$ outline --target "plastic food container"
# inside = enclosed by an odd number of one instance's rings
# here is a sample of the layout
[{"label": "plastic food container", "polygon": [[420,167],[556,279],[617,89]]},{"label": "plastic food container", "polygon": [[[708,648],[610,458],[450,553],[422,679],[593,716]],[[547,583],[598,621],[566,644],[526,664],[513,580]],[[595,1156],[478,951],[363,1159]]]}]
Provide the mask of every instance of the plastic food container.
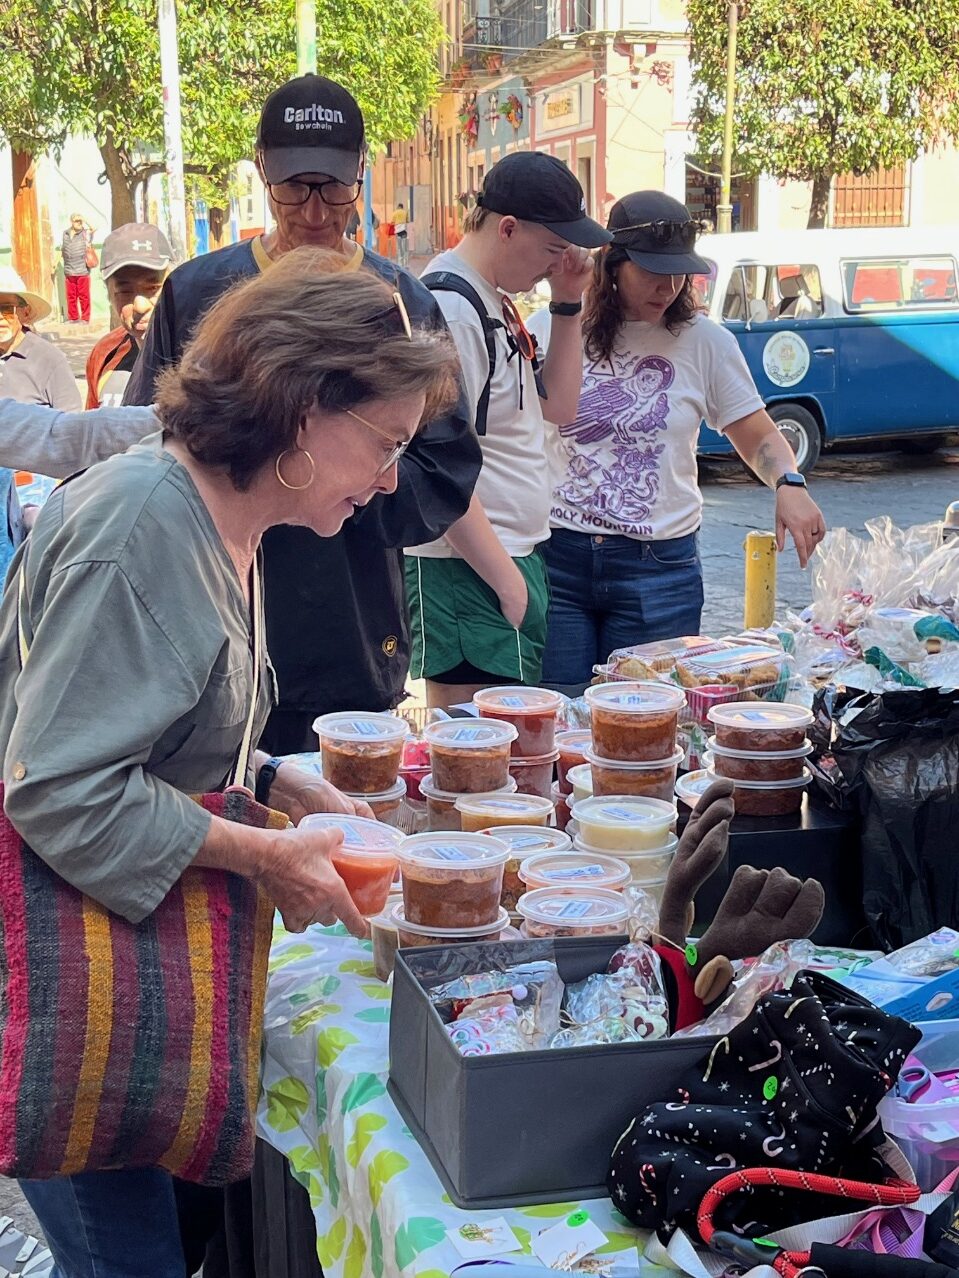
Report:
[{"label": "plastic food container", "polygon": [[590,709],[594,754],[605,759],[633,762],[657,761],[670,758],[675,751],[679,713],[685,701],[682,691],[665,683],[645,682],[623,682],[587,687],[585,697]]},{"label": "plastic food container", "polygon": [[707,684],[685,689],[688,710],[691,717],[704,727],[709,721],[709,712],[713,706],[737,702],[742,695],[739,689],[733,685],[725,684]]},{"label": "plastic food container", "polygon": [[406,948],[441,945],[449,945],[492,940],[496,939],[509,928],[509,916],[505,909],[500,909],[492,923],[480,926],[457,928],[429,927],[413,923],[406,918],[403,903],[398,903],[392,910],[392,921],[397,933],[398,946]]},{"label": "plastic food container", "polygon": [[403,898],[406,921],[426,928],[481,928],[495,921],[499,912],[504,869],[509,853],[507,846],[493,837],[476,834],[428,834],[413,835],[401,842],[399,849],[402,876]]},{"label": "plastic food container", "polygon": [[[639,851],[619,850],[616,854],[616,859],[624,863],[630,869],[631,883],[644,887],[651,882],[665,881],[678,845],[678,837],[674,834],[670,834],[664,844],[658,848]],[[574,848],[577,852],[593,857],[600,855],[610,856],[588,846],[578,837],[574,842]]]},{"label": "plastic food container", "polygon": [[585,751],[591,748],[592,738],[591,729],[573,729],[557,733],[555,739],[559,757],[557,763],[557,775],[561,793],[568,794],[572,792],[572,786],[567,779],[569,770],[585,761]]},{"label": "plastic food container", "polygon": [[528,857],[522,863],[519,870],[519,877],[528,890],[555,887],[578,887],[601,888],[613,891],[621,891],[629,883],[631,876],[629,866],[623,861],[609,856],[571,851],[558,852],[541,852]]},{"label": "plastic food container", "polygon": [[711,709],[708,716],[716,731],[715,740],[722,748],[751,752],[779,752],[795,750],[803,747],[807,727],[813,723],[813,713],[805,707],[787,704],[738,703],[730,706],[718,706]]},{"label": "plastic food container", "polygon": [[516,781],[518,793],[549,798],[553,781],[554,766],[559,758],[559,751],[555,751],[539,758],[519,759],[513,758],[509,766],[509,775]]},{"label": "plastic food container", "polygon": [[704,636],[689,636],[637,645],[615,650],[610,654],[607,665],[609,669],[619,675],[634,679],[647,677],[645,671],[649,670],[667,674],[674,669],[677,660],[717,650],[722,646],[721,642]]},{"label": "plastic food container", "polygon": [[800,749],[778,752],[773,751],[753,752],[731,750],[716,743],[715,738],[709,738],[707,742],[708,750],[704,760],[707,767],[714,770],[717,776],[751,782],[767,782],[796,780],[802,777],[804,769],[803,761],[813,752],[813,745],[807,740]]},{"label": "plastic food container", "polygon": [[356,794],[346,796],[364,802],[370,806],[377,821],[393,826],[397,823],[403,802],[407,795],[407,782],[401,777],[393,788],[381,794]]},{"label": "plastic food container", "polygon": [[568,777],[571,788],[570,792],[572,805],[592,796],[593,792],[593,776],[590,764],[582,763],[569,770]]},{"label": "plastic food container", "polygon": [[[734,791],[734,802],[737,816],[764,816],[768,817],[792,815],[800,810],[804,793],[813,778],[808,769],[804,769],[803,777],[789,781],[761,782],[736,781]],[[711,769],[707,769],[711,781],[717,776]]]},{"label": "plastic food container", "polygon": [[[427,824],[430,831],[452,831],[459,832],[463,829],[460,814],[456,807],[456,803],[461,796],[457,793],[446,792],[435,787],[431,774],[427,774],[420,783],[420,791],[427,804]],[[493,793],[508,795],[515,793],[516,785],[512,778],[508,778],[506,785]]]},{"label": "plastic food container", "polygon": [[474,702],[483,718],[502,720],[515,725],[518,735],[511,746],[514,757],[533,758],[550,754],[555,748],[555,735],[556,715],[562,703],[561,695],[550,690],[520,687],[500,687],[481,690],[474,695]]},{"label": "plastic food container", "polygon": [[343,880],[358,910],[366,916],[378,915],[385,906],[398,865],[398,849],[404,838],[399,832],[380,822],[358,817],[334,814],[311,814],[301,820],[299,829],[338,830],[343,833],[343,843],[331,853],[331,863]]},{"label": "plastic food container", "polygon": [[629,796],[587,799],[573,806],[573,815],[579,824],[579,838],[590,848],[601,851],[640,851],[663,847],[679,815],[673,803],[650,798]]},{"label": "plastic food container", "polygon": [[502,792],[493,794],[461,796],[456,803],[463,831],[474,832],[505,825],[524,825],[547,826],[554,810],[551,798]]},{"label": "plastic food container", "polygon": [[676,781],[675,796],[690,808],[695,808],[702,796],[712,783],[713,778],[709,774],[705,768],[687,774]]},{"label": "plastic food container", "polygon": [[679,766],[686,754],[678,747],[670,758],[646,763],[615,762],[602,758],[590,751],[587,755],[592,777],[592,793],[598,797],[613,795],[640,795],[670,801],[674,793]]},{"label": "plastic food container", "polygon": [[458,794],[492,792],[508,783],[511,746],[519,734],[510,723],[464,719],[453,719],[428,725],[424,734],[430,748],[433,784],[440,790]]},{"label": "plastic food container", "polygon": [[523,919],[522,932],[529,938],[552,937],[575,937],[623,933],[627,928],[628,908],[621,893],[600,889],[566,889],[550,887],[527,892],[517,903],[517,912]]},{"label": "plastic food container", "polygon": [[396,950],[398,946],[398,937],[395,923],[392,917],[394,907],[402,902],[388,902],[385,911],[378,916],[370,919],[373,960],[376,975],[379,980],[387,982],[393,970]]},{"label": "plastic food container", "polygon": [[359,795],[380,794],[390,790],[396,783],[403,752],[404,739],[410,734],[407,722],[392,715],[346,712],[321,716],[314,723],[313,727],[320,740],[323,776],[333,785],[345,793]]},{"label": "plastic food container", "polygon": [[571,820],[570,795],[560,793],[558,781],[553,786],[551,792],[551,799],[555,807],[555,816],[556,828],[562,832],[569,833],[568,828]]},{"label": "plastic food container", "polygon": [[407,739],[404,744],[399,776],[406,782],[407,796],[412,801],[421,801],[423,797],[420,792],[420,781],[430,773],[429,748],[427,743],[420,739]]},{"label": "plastic food container", "polygon": [[527,889],[518,874],[524,860],[534,854],[554,854],[568,852],[572,847],[572,840],[560,830],[531,826],[493,827],[481,832],[497,838],[509,847],[509,858],[505,864],[501,900],[502,906],[513,913],[518,899]]}]

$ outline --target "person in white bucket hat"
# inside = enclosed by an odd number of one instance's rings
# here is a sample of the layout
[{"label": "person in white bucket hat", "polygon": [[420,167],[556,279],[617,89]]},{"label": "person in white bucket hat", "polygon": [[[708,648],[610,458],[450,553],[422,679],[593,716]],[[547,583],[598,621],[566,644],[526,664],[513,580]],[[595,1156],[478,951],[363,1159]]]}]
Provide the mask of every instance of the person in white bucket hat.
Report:
[{"label": "person in white bucket hat", "polygon": [[50,342],[37,334],[30,326],[50,315],[52,307],[42,296],[27,288],[19,274],[11,266],[0,266],[0,395],[26,403],[40,404],[71,411],[81,407],[80,392],[66,357]]}]

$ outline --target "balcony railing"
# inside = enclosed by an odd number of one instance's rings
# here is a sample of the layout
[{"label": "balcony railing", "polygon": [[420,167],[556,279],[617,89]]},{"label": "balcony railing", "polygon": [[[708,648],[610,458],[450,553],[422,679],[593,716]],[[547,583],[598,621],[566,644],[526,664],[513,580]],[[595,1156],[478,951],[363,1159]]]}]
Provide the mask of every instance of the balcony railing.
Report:
[{"label": "balcony railing", "polygon": [[592,29],[593,0],[520,0],[501,6],[498,12],[485,16],[468,15],[463,30],[463,54],[472,66],[482,65],[488,50],[501,50],[505,62],[516,60],[530,50],[538,48],[554,37],[575,35]]}]

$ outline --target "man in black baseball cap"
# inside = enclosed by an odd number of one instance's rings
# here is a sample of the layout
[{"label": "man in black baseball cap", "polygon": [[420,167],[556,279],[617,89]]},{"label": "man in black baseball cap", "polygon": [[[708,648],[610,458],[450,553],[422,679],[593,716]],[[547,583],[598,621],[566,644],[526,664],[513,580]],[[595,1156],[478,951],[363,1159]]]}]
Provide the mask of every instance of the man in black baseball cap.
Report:
[{"label": "man in black baseball cap", "polygon": [[498,161],[486,176],[476,202],[484,210],[542,226],[569,244],[588,249],[595,249],[609,242],[611,235],[587,215],[584,192],[576,177],[559,159],[542,152],[515,152]]},{"label": "man in black baseball cap", "polygon": [[365,126],[360,108],[350,93],[336,82],[314,74],[305,74],[280,87],[269,96],[262,110],[256,140],[261,171],[267,183],[282,183],[308,172],[321,172],[350,188],[361,178],[365,149]]}]

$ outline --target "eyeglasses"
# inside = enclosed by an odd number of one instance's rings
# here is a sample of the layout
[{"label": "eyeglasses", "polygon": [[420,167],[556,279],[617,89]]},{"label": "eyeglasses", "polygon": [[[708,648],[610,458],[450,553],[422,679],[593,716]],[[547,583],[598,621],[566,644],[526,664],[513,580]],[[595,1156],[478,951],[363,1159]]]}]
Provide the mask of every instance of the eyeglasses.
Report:
[{"label": "eyeglasses", "polygon": [[0,302],[0,315],[7,317],[15,317],[19,309],[25,305],[22,300],[14,303]]},{"label": "eyeglasses", "polygon": [[619,243],[619,236],[632,232],[642,231],[648,233],[647,237],[660,247],[669,245],[677,240],[683,249],[691,249],[694,245],[697,237],[705,231],[705,224],[698,220],[690,219],[683,222],[661,220],[630,225],[613,229],[614,242]]},{"label": "eyeglasses", "polygon": [[398,314],[407,338],[412,342],[413,336],[412,325],[408,311],[402,295],[397,291],[392,294],[392,302],[391,306],[375,313],[362,323],[371,324]]},{"label": "eyeglasses", "polygon": [[362,182],[347,185],[334,179],[328,179],[321,182],[309,182],[297,180],[266,184],[271,196],[276,203],[285,206],[300,206],[306,204],[314,191],[318,193],[322,201],[329,206],[345,206],[355,203],[360,193]]},{"label": "eyeglasses", "polygon": [[376,473],[377,477],[384,474],[396,464],[406,451],[411,441],[408,439],[397,442],[383,430],[352,410],[344,410],[346,414],[350,416],[381,437],[388,440],[393,445],[385,460]]},{"label": "eyeglasses", "polygon": [[523,358],[530,362],[535,362],[537,358],[537,344],[535,339],[526,327],[524,322],[515,305],[510,298],[504,296],[502,300],[502,311],[506,330],[515,348]]}]

